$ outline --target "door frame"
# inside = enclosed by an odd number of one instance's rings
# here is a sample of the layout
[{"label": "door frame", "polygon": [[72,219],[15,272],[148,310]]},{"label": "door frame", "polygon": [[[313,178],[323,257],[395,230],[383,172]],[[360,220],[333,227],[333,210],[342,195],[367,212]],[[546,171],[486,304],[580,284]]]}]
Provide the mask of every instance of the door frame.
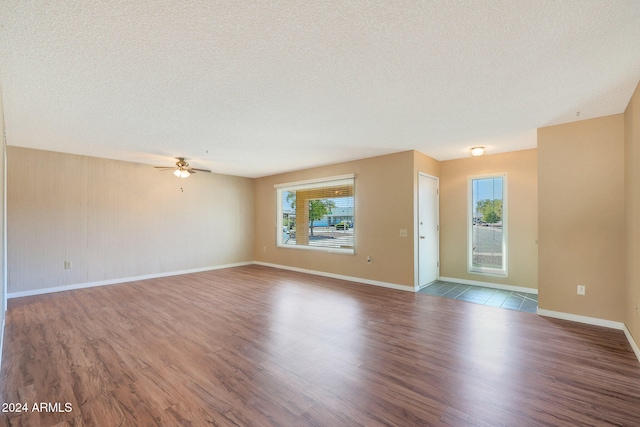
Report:
[{"label": "door frame", "polygon": [[416,291],[424,287],[420,282],[420,263],[421,259],[420,254],[420,183],[420,176],[436,180],[436,216],[435,214],[437,229],[437,251],[438,279],[440,276],[440,248],[439,205],[439,177],[422,172],[418,172],[416,179],[416,186],[417,190],[415,195],[414,212],[415,221],[414,228],[415,232],[414,241],[414,287]]}]

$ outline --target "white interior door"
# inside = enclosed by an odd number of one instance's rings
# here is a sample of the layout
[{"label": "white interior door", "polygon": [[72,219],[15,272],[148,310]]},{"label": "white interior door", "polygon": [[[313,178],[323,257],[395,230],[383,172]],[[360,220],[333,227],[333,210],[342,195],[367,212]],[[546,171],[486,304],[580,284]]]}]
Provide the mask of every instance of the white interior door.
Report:
[{"label": "white interior door", "polygon": [[419,249],[419,286],[422,287],[439,279],[439,183],[438,178],[422,174],[419,174],[418,218],[419,222],[418,231]]}]

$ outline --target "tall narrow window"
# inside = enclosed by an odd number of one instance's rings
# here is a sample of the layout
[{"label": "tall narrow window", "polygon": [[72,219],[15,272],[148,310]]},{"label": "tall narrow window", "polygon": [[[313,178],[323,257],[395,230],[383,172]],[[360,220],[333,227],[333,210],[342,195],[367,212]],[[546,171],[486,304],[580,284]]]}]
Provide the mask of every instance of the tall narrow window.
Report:
[{"label": "tall narrow window", "polygon": [[507,275],[507,174],[502,174],[469,177],[469,201],[468,224],[469,236],[468,271],[473,272],[505,276]]},{"label": "tall narrow window", "polygon": [[349,253],[354,253],[355,207],[355,181],[353,175],[341,176],[316,180],[276,185],[277,205],[277,246],[281,247]]}]

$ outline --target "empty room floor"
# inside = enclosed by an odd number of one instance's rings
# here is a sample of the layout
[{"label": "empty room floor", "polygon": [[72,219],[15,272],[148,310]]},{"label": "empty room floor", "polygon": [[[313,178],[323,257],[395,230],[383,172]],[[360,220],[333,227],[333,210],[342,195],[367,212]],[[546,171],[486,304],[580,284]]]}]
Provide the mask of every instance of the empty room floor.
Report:
[{"label": "empty room floor", "polygon": [[532,313],[536,313],[538,303],[536,294],[496,289],[487,287],[476,286],[442,281],[438,281],[420,290],[419,293],[444,297],[485,305]]},{"label": "empty room floor", "polygon": [[[640,365],[622,332],[476,304],[253,265],[9,300],[0,383],[1,402],[26,402],[29,411],[0,413],[0,426],[153,426],[183,425],[338,426],[427,425],[431,426],[640,425]],[[47,401],[69,411],[32,411],[32,404]]]}]

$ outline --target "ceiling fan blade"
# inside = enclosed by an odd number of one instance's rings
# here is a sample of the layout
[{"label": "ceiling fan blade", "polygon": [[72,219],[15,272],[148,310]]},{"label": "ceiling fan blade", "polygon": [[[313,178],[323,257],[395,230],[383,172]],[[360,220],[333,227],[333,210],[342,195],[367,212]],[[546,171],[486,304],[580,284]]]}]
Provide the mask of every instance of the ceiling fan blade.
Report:
[{"label": "ceiling fan blade", "polygon": [[160,170],[158,171],[174,171],[175,174],[177,170],[178,171],[185,171],[191,174],[198,172],[202,172],[211,173],[210,170],[195,168],[191,168],[187,163],[185,158],[176,158],[178,161],[174,167],[156,166],[153,167]]}]

